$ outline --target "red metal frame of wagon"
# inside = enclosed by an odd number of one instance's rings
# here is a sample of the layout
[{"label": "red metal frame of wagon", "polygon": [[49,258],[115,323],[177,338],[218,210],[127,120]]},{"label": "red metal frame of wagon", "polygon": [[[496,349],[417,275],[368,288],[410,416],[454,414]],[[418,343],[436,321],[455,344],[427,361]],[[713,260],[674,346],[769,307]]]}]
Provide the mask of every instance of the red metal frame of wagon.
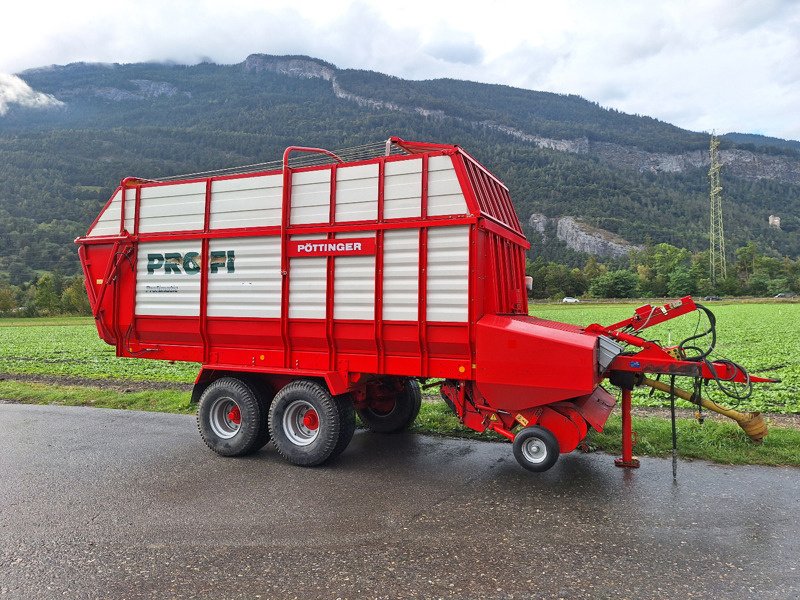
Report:
[{"label": "red metal frame of wagon", "polygon": [[[271,436],[283,456],[298,464],[319,464],[344,450],[351,435],[353,407],[375,431],[396,431],[409,425],[419,409],[418,381],[441,380],[442,395],[466,426],[479,431],[493,430],[515,442],[515,455],[523,466],[536,472],[551,467],[559,453],[574,451],[590,427],[601,430],[616,401],[599,383],[614,373],[623,390],[624,448],[622,464],[632,466],[629,391],[638,381],[618,374],[652,372],[712,377],[707,365],[682,359],[636,337],[635,322],[582,328],[529,317],[525,284],[525,255],[528,248],[506,186],[459,146],[412,142],[391,137],[382,156],[346,161],[327,149],[287,147],[279,169],[160,182],[125,178],[86,234],[77,241],[98,334],[122,356],[201,362],[193,399],[200,401],[200,426],[205,440],[217,453],[239,455],[259,449]],[[688,298],[657,311],[653,307],[643,328],[696,308]],[[291,165],[293,153],[324,156],[323,164]],[[720,363],[713,373],[744,381],[744,375]],[[639,346],[646,365],[623,352],[622,344]]]}]

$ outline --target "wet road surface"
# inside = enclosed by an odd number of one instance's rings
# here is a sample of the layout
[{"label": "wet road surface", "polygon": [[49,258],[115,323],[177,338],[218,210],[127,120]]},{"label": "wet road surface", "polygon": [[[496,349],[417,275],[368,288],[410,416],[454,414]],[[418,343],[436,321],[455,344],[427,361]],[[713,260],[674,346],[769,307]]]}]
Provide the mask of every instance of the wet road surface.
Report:
[{"label": "wet road surface", "polygon": [[83,408],[42,407],[0,404],[0,598],[582,598],[733,598],[787,599],[800,597],[800,469],[726,467],[697,462],[680,464],[678,485],[673,485],[670,461],[646,458],[637,472],[618,470],[609,455],[567,455],[548,473],[533,475],[516,466],[509,445],[410,435],[383,436],[359,431],[347,451],[329,466],[307,470],[284,463],[271,446],[246,459],[223,459],[204,448],[192,417]]}]

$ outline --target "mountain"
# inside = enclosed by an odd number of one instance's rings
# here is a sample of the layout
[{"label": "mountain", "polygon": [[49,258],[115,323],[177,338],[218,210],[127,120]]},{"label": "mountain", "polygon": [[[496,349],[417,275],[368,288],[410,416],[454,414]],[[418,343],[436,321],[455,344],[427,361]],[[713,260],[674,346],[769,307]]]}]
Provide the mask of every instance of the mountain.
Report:
[{"label": "mountain", "polygon": [[[580,97],[446,79],[409,81],[373,72],[341,69],[320,60],[299,56],[279,57],[255,54],[236,65],[114,64],[74,64],[33,69],[18,74],[30,87],[60,101],[50,108],[12,105],[0,121],[0,271],[17,284],[34,277],[34,270],[56,270],[68,274],[78,270],[72,239],[83,234],[120,179],[133,175],[151,178],[279,159],[285,146],[300,144],[335,149],[379,141],[394,135],[412,139],[460,144],[508,184],[522,221],[536,215],[577,226],[634,245],[664,242],[696,251],[707,247],[707,206],[708,134],[684,130],[656,119],[609,110]],[[764,252],[777,256],[800,257],[800,143],[741,133],[722,136],[725,229],[729,249],[755,240]],[[535,251],[570,263],[585,261],[586,255],[569,250],[563,242],[543,244],[540,230],[529,227]],[[781,216],[782,229],[769,228],[768,216]]]}]

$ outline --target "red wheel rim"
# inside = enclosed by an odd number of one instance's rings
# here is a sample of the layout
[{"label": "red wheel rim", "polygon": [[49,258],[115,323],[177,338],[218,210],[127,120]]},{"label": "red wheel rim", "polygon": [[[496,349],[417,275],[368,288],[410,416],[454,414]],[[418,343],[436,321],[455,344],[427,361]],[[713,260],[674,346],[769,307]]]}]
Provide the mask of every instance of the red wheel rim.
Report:
[{"label": "red wheel rim", "polygon": [[239,407],[235,404],[234,406],[227,415],[228,420],[237,425],[241,424],[241,415]]},{"label": "red wheel rim", "polygon": [[303,425],[308,429],[312,431],[318,429],[319,425],[319,418],[317,413],[314,409],[309,409],[304,415],[302,419]]}]

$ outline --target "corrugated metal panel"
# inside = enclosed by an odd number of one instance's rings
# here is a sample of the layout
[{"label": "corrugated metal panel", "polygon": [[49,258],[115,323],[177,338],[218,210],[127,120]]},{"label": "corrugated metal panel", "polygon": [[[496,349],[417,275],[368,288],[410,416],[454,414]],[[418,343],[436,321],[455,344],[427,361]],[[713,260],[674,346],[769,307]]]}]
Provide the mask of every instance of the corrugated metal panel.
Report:
[{"label": "corrugated metal panel", "polygon": [[209,272],[208,289],[208,315],[212,317],[233,317],[280,318],[281,307],[280,236],[267,236],[261,237],[211,239],[209,246],[212,265],[217,272]]},{"label": "corrugated metal panel", "polygon": [[469,243],[469,226],[460,226],[456,227],[439,227],[428,229],[427,307],[427,320],[432,321],[464,322],[468,320]]},{"label": "corrugated metal panel", "polygon": [[150,187],[143,187],[141,191],[139,232],[144,233],[195,230],[203,229],[204,222],[206,182],[175,184]]},{"label": "corrugated metal panel", "polygon": [[[289,318],[305,318],[324,319],[326,315],[327,257],[309,258],[303,257],[289,259]],[[296,239],[311,240],[317,240],[326,239],[326,235],[291,236]]]},{"label": "corrugated metal panel", "polygon": [[325,223],[329,222],[330,204],[330,193],[331,169],[326,169],[302,172],[296,172],[292,174],[290,224],[296,224]]},{"label": "corrugated metal panel", "polygon": [[386,162],[385,167],[384,190],[384,218],[396,218],[419,217],[421,213],[422,165],[422,158],[417,159]]},{"label": "corrugated metal panel", "polygon": [[135,211],[136,188],[125,188],[125,222],[124,229],[130,233],[134,233]]},{"label": "corrugated metal panel", "polygon": [[468,212],[466,202],[450,156],[436,156],[430,158],[428,164],[429,168],[428,177],[428,215],[433,216],[456,214],[464,214]]},{"label": "corrugated metal panel", "polygon": [[419,229],[409,229],[387,230],[384,234],[384,269],[383,292],[383,320],[391,320],[417,321],[418,316],[419,262]]},{"label": "corrugated metal panel", "polygon": [[341,167],[337,169],[336,199],[335,215],[337,221],[343,222],[350,221],[373,220],[377,219],[378,177],[379,168],[377,164],[348,167]]},{"label": "corrugated metal panel", "polygon": [[114,195],[111,202],[101,214],[98,220],[87,236],[92,237],[110,235],[117,235],[120,233],[121,203],[122,191],[118,190]]},{"label": "corrugated metal panel", "polygon": [[142,315],[199,316],[200,281],[201,277],[198,264],[196,272],[186,272],[183,261],[188,252],[200,253],[200,242],[196,240],[184,241],[141,243],[138,248],[136,295],[136,314]]},{"label": "corrugated metal panel", "polygon": [[282,192],[282,175],[270,175],[266,176],[249,177],[215,181],[212,184],[212,195],[210,225],[211,229],[250,227],[279,226],[281,222]]},{"label": "corrugated metal panel", "polygon": [[[334,259],[334,319],[344,319],[373,320],[375,312],[375,254],[365,256],[339,256]],[[342,239],[357,237],[373,237],[375,232],[350,232],[337,234],[336,239]]]}]

